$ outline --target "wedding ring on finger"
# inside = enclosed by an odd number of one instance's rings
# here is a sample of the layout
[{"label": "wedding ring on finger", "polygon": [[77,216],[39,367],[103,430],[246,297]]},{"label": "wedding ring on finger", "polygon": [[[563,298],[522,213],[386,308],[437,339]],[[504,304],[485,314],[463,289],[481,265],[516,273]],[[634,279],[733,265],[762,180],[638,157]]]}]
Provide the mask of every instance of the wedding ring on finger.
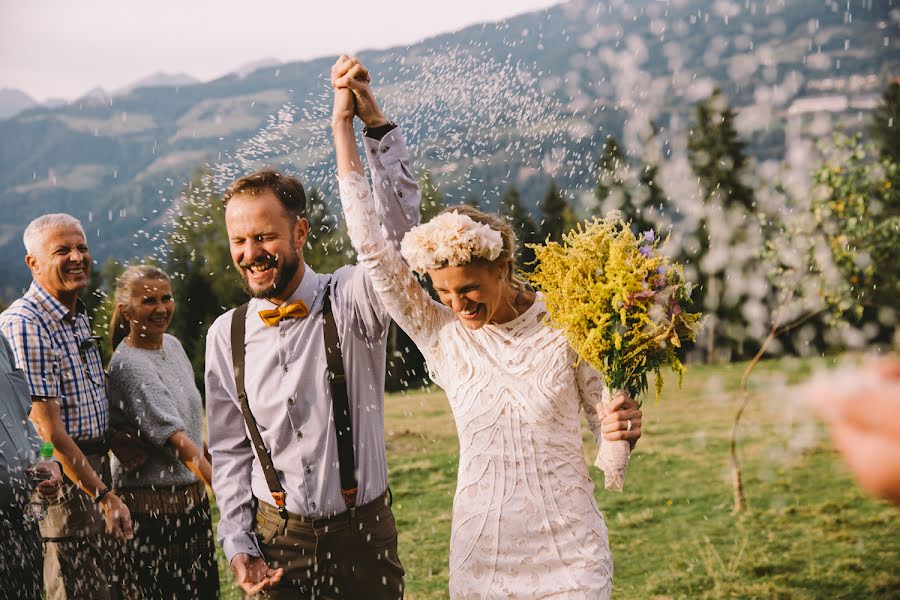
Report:
[{"label": "wedding ring on finger", "polygon": [[626,424],[626,431],[631,431],[632,429],[632,421],[631,419],[627,419]]}]

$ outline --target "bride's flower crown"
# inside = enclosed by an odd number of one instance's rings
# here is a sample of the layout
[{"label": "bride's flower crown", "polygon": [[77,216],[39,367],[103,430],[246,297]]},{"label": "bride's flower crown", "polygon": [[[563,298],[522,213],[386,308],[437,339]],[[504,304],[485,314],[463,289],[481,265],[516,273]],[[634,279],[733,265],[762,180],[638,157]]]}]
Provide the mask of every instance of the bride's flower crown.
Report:
[{"label": "bride's flower crown", "polygon": [[428,270],[445,266],[459,266],[469,263],[478,258],[490,261],[496,260],[500,256],[503,246],[502,233],[455,210],[437,216],[426,223],[412,228],[404,237],[401,243],[401,254],[414,271],[423,274]]}]

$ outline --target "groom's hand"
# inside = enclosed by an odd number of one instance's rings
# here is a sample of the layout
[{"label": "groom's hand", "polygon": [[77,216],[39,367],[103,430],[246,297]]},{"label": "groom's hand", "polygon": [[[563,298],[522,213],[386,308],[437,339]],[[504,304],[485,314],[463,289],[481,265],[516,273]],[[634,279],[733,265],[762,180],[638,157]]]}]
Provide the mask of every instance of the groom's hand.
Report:
[{"label": "groom's hand", "polygon": [[281,579],[284,573],[283,568],[273,569],[260,557],[253,557],[245,553],[239,553],[233,557],[230,566],[235,576],[235,580],[248,596],[252,596],[261,591],[273,588]]},{"label": "groom's hand", "polygon": [[[642,413],[636,401],[631,398],[624,392],[619,392],[612,400],[607,414],[602,420],[602,431],[604,439],[612,441],[627,440],[633,449],[637,441],[641,436],[641,429]],[[597,408],[599,414],[604,414],[603,404],[598,403]]]},{"label": "groom's hand", "polygon": [[355,100],[356,114],[369,129],[382,126],[388,122],[378,103],[371,89],[371,80],[369,72],[357,59],[342,55],[332,68],[332,85],[337,89],[347,88],[351,90]]}]

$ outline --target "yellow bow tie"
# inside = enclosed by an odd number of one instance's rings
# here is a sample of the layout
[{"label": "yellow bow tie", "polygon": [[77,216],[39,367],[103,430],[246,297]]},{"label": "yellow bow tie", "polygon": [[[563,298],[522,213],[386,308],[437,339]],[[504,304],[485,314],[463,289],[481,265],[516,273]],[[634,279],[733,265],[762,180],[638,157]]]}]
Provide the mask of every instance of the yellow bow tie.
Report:
[{"label": "yellow bow tie", "polygon": [[258,313],[261,318],[267,326],[275,326],[284,318],[303,318],[307,316],[310,311],[304,301],[301,300],[296,302],[270,310],[263,310]]}]

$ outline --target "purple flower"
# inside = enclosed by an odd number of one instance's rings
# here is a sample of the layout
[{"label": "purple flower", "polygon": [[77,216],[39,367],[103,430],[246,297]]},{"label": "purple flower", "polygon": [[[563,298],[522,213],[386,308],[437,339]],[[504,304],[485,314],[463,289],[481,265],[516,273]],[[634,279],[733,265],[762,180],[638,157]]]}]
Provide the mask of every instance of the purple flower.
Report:
[{"label": "purple flower", "polygon": [[657,269],[657,274],[662,277],[664,278],[666,275],[668,271],[668,266],[666,265],[660,265]]},{"label": "purple flower", "polygon": [[634,305],[636,301],[650,300],[654,298],[655,294],[655,291],[647,289],[645,289],[636,293],[630,294],[626,303],[626,308],[629,308]]},{"label": "purple flower", "polygon": [[668,304],[668,313],[670,318],[682,314],[682,309],[680,305],[674,297],[670,297]]},{"label": "purple flower", "polygon": [[647,231],[643,232],[643,240],[646,241],[651,242],[655,241],[655,233],[652,229]]},{"label": "purple flower", "polygon": [[645,257],[649,258],[651,253],[652,247],[648,246],[642,246],[639,250],[641,254]]}]

